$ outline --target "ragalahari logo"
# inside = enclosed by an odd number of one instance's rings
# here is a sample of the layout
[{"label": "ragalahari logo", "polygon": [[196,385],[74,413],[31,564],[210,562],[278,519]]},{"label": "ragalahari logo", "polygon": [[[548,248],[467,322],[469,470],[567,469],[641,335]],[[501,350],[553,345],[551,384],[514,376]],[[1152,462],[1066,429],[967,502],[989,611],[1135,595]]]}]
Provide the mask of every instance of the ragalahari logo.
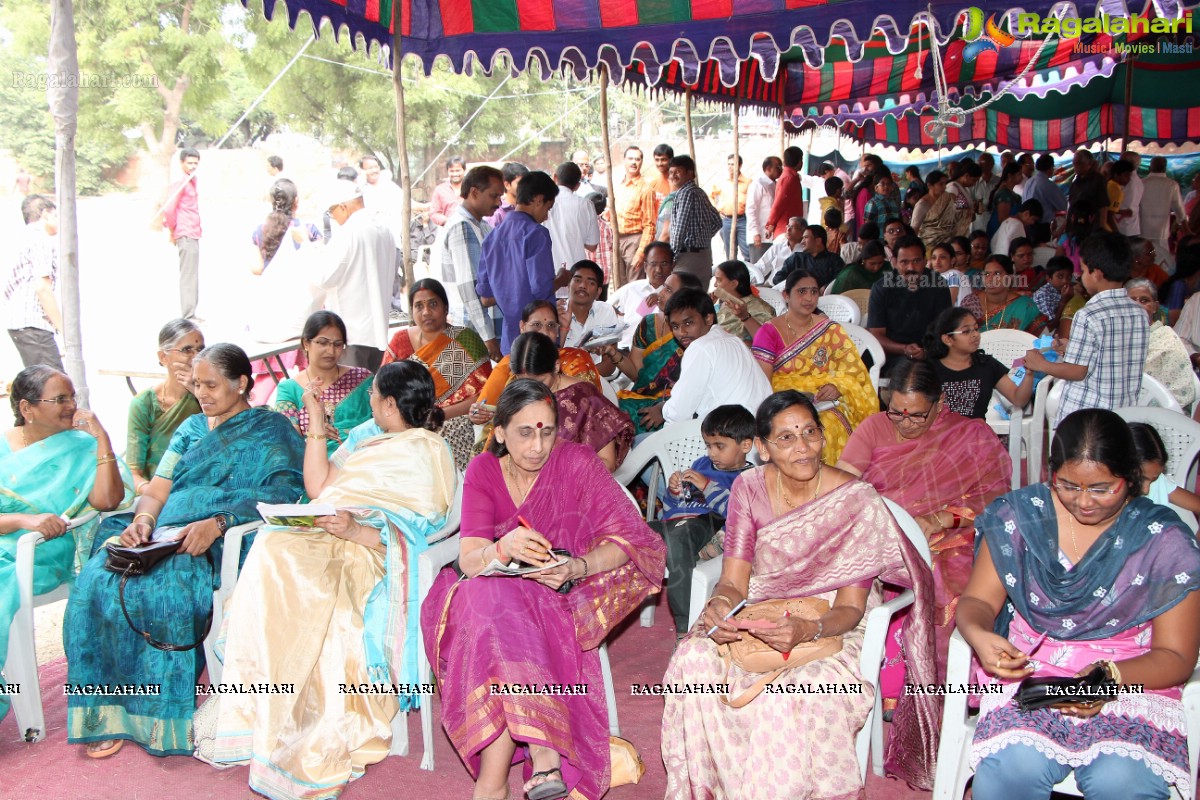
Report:
[{"label": "ragalahari logo", "polygon": [[963,24],[963,38],[967,43],[962,52],[962,57],[965,62],[973,62],[984,52],[998,52],[1001,48],[1010,46],[1016,41],[1014,37],[1004,31],[997,25],[994,14],[985,18],[984,12],[979,7],[970,7],[960,15],[959,21]]}]

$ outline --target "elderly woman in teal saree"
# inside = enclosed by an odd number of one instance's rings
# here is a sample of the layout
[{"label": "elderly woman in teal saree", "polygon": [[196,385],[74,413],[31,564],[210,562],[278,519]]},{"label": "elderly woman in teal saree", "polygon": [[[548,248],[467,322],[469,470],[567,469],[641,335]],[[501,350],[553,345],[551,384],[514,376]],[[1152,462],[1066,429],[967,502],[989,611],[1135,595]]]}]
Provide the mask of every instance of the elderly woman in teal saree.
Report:
[{"label": "elderly woman in teal saree", "polygon": [[[88,549],[97,525],[96,518],[78,527],[69,527],[68,519],[88,517],[89,512],[114,509],[128,493],[128,478],[120,461],[114,457],[108,435],[92,413],[76,409],[73,386],[65,375],[47,366],[34,366],[21,371],[13,382],[10,399],[18,424],[0,437],[0,670],[7,655],[9,630],[19,605],[15,568],[17,543],[25,533],[40,532],[46,540],[37,547],[33,575],[33,594],[45,593],[75,578],[78,549]],[[6,695],[0,695],[0,720],[6,715],[10,704]]]},{"label": "elderly woman in teal saree", "polygon": [[[96,759],[117,753],[126,738],[135,741],[153,755],[191,754],[195,683],[205,665],[201,647],[170,652],[154,648],[130,626],[117,599],[121,577],[105,569],[104,539],[119,534],[122,545],[132,546],[149,541],[156,532],[159,539],[179,539],[181,548],[146,575],[130,579],[124,588],[124,604],[132,621],[160,642],[186,646],[204,638],[217,585],[225,529],[257,519],[256,502],[295,502],[303,495],[303,441],[284,416],[263,408],[250,408],[246,399],[253,384],[247,355],[234,345],[222,344],[210,347],[195,357],[193,388],[204,413],[182,423],[148,488],[132,513],[107,519],[94,543],[95,554],[83,569],[69,601],[63,630],[68,663],[68,692],[68,742],[88,744],[87,755]],[[243,560],[253,537],[245,537],[241,555]]]}]

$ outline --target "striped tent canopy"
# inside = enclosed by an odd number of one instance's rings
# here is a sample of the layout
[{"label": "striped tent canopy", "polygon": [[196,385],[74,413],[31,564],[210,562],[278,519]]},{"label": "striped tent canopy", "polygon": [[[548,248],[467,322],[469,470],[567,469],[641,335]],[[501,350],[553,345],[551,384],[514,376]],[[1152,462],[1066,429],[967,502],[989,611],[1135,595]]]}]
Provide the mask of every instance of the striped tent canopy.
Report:
[{"label": "striped tent canopy", "polygon": [[[721,86],[737,86],[742,66],[752,62],[765,81],[777,79],[784,53],[795,53],[813,68],[825,64],[827,48],[837,44],[841,59],[860,61],[866,43],[876,35],[892,54],[904,51],[916,18],[931,15],[941,31],[950,32],[969,5],[1002,17],[1013,5],[1007,0],[895,0],[882,4],[872,0],[292,0],[284,6],[292,28],[306,11],[315,30],[327,20],[337,33],[364,37],[369,46],[391,47],[396,32],[401,53],[417,55],[429,69],[436,58],[447,57],[458,72],[476,66],[489,71],[498,55],[521,70],[538,63],[543,74],[564,69],[582,77],[602,62],[617,81],[628,67],[638,62],[653,85],[670,65],[676,64],[687,84],[699,81],[704,64],[711,61]],[[1023,9],[1046,16],[1055,10],[1075,15],[1072,1],[1034,0]],[[1081,4],[1085,13],[1127,14],[1126,0],[1103,0]],[[1186,0],[1152,0],[1157,15],[1175,18]],[[263,0],[268,19],[276,12],[277,0]]]}]

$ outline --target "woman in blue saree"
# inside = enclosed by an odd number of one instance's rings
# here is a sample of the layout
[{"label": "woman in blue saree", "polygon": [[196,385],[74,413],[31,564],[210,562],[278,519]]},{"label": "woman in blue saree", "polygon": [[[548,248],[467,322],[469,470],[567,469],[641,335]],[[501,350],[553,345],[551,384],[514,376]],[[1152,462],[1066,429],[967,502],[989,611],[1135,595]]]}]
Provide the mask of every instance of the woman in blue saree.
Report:
[{"label": "woman in blue saree", "polygon": [[[151,646],[129,625],[117,601],[120,576],[105,569],[104,539],[119,534],[122,545],[132,546],[149,541],[152,534],[182,540],[179,550],[146,575],[128,580],[124,596],[130,618],[158,641],[184,646],[203,638],[218,582],[224,530],[257,519],[256,502],[295,502],[303,495],[303,441],[284,416],[264,408],[250,408],[247,399],[253,384],[249,359],[236,345],[217,344],[195,356],[193,390],[203,413],[189,418],[178,428],[153,480],[132,513],[107,519],[94,543],[95,553],[83,569],[69,601],[63,630],[68,663],[68,693],[68,742],[88,745],[87,755],[97,759],[116,753],[127,738],[155,755],[191,754],[195,684],[205,664],[201,647],[169,653]],[[253,537],[244,538],[241,557],[245,557]]]},{"label": "woman in blue saree", "polygon": [[[17,425],[0,437],[0,670],[7,654],[9,629],[20,603],[14,568],[18,541],[27,532],[40,532],[46,540],[37,547],[33,575],[33,593],[42,594],[72,580],[77,570],[77,551],[88,553],[97,524],[96,519],[70,530],[67,521],[95,511],[115,509],[126,494],[126,482],[106,432],[93,413],[76,408],[73,385],[66,375],[50,367],[36,364],[19,372],[12,385],[10,399]],[[8,713],[9,699],[0,694],[0,720]]]},{"label": "woman in blue saree", "polygon": [[[455,465],[447,442],[435,432],[444,420],[429,371],[419,362],[404,360],[382,366],[369,393],[372,418],[355,428],[330,460],[318,440],[308,439],[304,473],[307,492],[318,503],[335,507],[336,515],[316,517],[313,527],[263,526],[239,579],[225,632],[223,680],[230,685],[289,684],[296,690],[286,695],[220,695],[197,714],[198,758],[218,764],[248,763],[250,788],[275,800],[338,796],[347,783],[387,756],[391,742],[391,721],[398,711],[415,707],[415,696],[392,690],[392,686],[415,686],[418,608],[417,556],[427,548],[428,539],[443,528],[456,485]],[[324,418],[318,387],[304,391],[303,401],[312,419]],[[210,714],[216,735],[211,750],[207,740]],[[346,685],[376,691],[344,692]]]}]

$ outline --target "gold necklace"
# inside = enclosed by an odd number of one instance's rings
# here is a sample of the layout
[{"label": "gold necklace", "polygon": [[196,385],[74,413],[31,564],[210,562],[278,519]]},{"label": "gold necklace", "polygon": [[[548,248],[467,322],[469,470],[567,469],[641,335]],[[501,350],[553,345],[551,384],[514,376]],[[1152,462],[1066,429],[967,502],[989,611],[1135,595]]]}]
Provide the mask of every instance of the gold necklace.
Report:
[{"label": "gold necklace", "polygon": [[1071,538],[1072,548],[1075,555],[1074,562],[1077,563],[1080,559],[1080,552],[1076,541],[1075,532],[1075,519],[1068,509],[1067,513],[1069,533]]},{"label": "gold necklace", "polygon": [[523,491],[517,478],[515,465],[511,454],[508,454],[508,460],[507,471],[514,488],[520,496],[520,501],[517,505],[519,506],[524,503],[528,495],[537,479],[537,476]]},{"label": "gold necklace", "polygon": [[991,325],[989,321],[991,315],[985,293],[981,293],[984,313],[984,324],[988,326],[986,330],[992,330],[1003,329],[1004,321],[1007,312],[1007,308],[1011,305],[1012,300],[1006,294],[1006,301],[1000,310],[1000,320],[995,326]]},{"label": "gold necklace", "polygon": [[[776,466],[776,483],[777,493],[783,503],[792,509],[797,508],[800,503],[793,503],[784,490],[782,480],[782,472]],[[818,465],[815,487],[811,495],[804,503],[811,502],[819,495],[823,473],[822,465]]]}]

